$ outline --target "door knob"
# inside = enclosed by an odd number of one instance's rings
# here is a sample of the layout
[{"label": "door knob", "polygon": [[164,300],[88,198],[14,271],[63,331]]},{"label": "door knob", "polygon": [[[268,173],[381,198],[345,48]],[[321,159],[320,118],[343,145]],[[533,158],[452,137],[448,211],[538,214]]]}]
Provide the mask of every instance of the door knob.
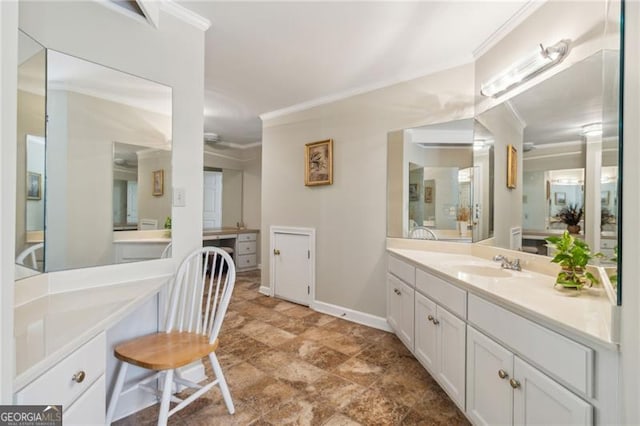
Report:
[{"label": "door knob", "polygon": [[504,370],[500,369],[498,372],[499,377],[502,379],[508,378],[509,375]]},{"label": "door knob", "polygon": [[280,250],[276,249],[274,249],[273,252],[274,255],[280,255]]},{"label": "door knob", "polygon": [[512,388],[515,389],[519,388],[520,386],[520,382],[512,378],[509,382]]}]

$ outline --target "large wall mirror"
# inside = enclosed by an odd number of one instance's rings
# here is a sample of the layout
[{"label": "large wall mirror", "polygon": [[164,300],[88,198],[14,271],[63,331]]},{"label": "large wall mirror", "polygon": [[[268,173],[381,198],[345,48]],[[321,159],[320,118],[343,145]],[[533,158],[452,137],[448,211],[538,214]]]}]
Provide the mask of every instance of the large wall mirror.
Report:
[{"label": "large wall mirror", "polygon": [[463,242],[479,241],[490,237],[493,229],[492,219],[491,188],[492,140],[486,135],[480,134],[474,139],[474,127],[480,126],[472,118],[422,126],[388,133],[388,236],[401,238],[430,239]]},{"label": "large wall mirror", "polygon": [[243,171],[238,169],[228,168],[210,167],[208,166],[204,168],[203,197],[203,231],[216,230],[222,228],[239,228],[243,221]]},{"label": "large wall mirror", "polygon": [[[18,169],[16,245],[17,278],[35,272],[46,272],[157,258],[171,241],[170,231],[163,229],[171,215],[171,153],[172,97],[171,88],[119,71],[39,46],[24,33],[20,33],[20,74],[18,120]],[[139,256],[123,256],[123,247],[135,245]]]}]

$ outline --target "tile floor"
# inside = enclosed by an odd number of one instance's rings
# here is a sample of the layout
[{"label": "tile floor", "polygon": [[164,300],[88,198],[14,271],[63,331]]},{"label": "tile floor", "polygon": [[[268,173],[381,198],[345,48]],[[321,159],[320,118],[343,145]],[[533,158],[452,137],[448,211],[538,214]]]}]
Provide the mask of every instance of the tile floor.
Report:
[{"label": "tile floor", "polygon": [[[169,425],[321,425],[332,426],[371,425],[468,425],[466,418],[397,338],[392,334],[315,312],[307,308],[278,299],[263,296],[258,291],[260,280],[259,272],[239,273],[236,286],[220,336],[220,345],[217,354],[230,387],[236,410],[233,416],[229,415],[217,387],[169,419]],[[114,423],[119,426],[156,424],[158,404]],[[211,378],[210,364],[205,361],[207,373]]]}]

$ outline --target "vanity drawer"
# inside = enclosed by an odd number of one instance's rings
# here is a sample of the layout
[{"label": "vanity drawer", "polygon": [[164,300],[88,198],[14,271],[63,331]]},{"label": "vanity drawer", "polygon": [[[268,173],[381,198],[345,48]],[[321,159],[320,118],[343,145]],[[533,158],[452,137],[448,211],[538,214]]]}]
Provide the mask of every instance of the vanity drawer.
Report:
[{"label": "vanity drawer", "polygon": [[255,254],[250,254],[252,255],[241,255],[237,256],[237,267],[240,268],[247,268],[256,267],[257,263],[257,259]]},{"label": "vanity drawer", "polygon": [[248,254],[252,254],[256,253],[256,242],[254,241],[251,241],[247,242],[239,242],[238,245],[238,253],[239,255]]},{"label": "vanity drawer", "polygon": [[517,352],[519,356],[526,358],[587,397],[593,397],[594,354],[593,350],[522,317],[474,295],[469,295],[468,306],[468,318],[470,322],[502,342]]},{"label": "vanity drawer", "polygon": [[96,382],[69,407],[63,407],[63,421],[65,426],[76,425],[88,426],[89,425],[105,425],[106,398],[105,375],[102,375]]},{"label": "vanity drawer", "polygon": [[415,287],[415,267],[393,256],[389,255],[388,258],[388,271],[405,282],[409,284],[413,287]]},{"label": "vanity drawer", "polygon": [[[64,409],[71,404],[97,380],[104,374],[106,362],[106,344],[105,333],[101,333],[65,358],[52,368],[15,394],[15,404],[31,404],[62,405]],[[84,378],[79,384],[71,378],[80,372],[84,372]]]},{"label": "vanity drawer", "polygon": [[256,241],[257,234],[255,233],[245,233],[243,234],[239,234],[238,236],[238,240],[239,242],[246,241]]},{"label": "vanity drawer", "polygon": [[467,296],[467,292],[437,277],[419,269],[416,269],[416,289],[425,295],[431,298],[448,309],[459,317],[464,319],[466,318]]}]

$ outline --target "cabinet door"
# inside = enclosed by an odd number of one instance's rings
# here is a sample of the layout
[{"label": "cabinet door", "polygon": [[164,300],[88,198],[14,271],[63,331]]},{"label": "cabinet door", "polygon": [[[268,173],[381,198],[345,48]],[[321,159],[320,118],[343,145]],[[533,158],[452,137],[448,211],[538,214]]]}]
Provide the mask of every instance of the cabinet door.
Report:
[{"label": "cabinet door", "polygon": [[516,381],[514,385],[514,424],[525,425],[557,424],[570,425],[593,425],[593,407],[589,404],[535,368],[515,356],[514,365],[514,377]]},{"label": "cabinet door", "polygon": [[398,334],[399,332],[399,319],[402,308],[402,299],[401,282],[395,277],[391,275],[387,275],[387,320],[391,328]]},{"label": "cabinet door", "polygon": [[509,383],[513,370],[513,354],[500,345],[471,327],[467,325],[467,370],[466,393],[466,412],[472,422],[478,425],[504,425],[512,423],[513,413],[513,391]]},{"label": "cabinet door", "polygon": [[466,326],[465,322],[456,317],[441,306],[437,306],[437,314],[436,318],[437,332],[437,373],[440,383],[455,403],[464,411],[465,405],[465,384]]},{"label": "cabinet door", "polygon": [[415,329],[415,356],[425,368],[435,375],[437,366],[436,363],[437,327],[432,320],[436,318],[436,303],[418,293],[415,294],[415,319],[414,323]]},{"label": "cabinet door", "polygon": [[105,387],[105,377],[103,374],[84,394],[63,412],[63,423],[66,425],[80,425],[84,426],[95,425],[104,425],[105,421],[106,404]]},{"label": "cabinet door", "polygon": [[415,290],[407,284],[400,282],[401,300],[401,309],[399,317],[399,325],[398,336],[413,353],[414,349],[414,300]]}]

